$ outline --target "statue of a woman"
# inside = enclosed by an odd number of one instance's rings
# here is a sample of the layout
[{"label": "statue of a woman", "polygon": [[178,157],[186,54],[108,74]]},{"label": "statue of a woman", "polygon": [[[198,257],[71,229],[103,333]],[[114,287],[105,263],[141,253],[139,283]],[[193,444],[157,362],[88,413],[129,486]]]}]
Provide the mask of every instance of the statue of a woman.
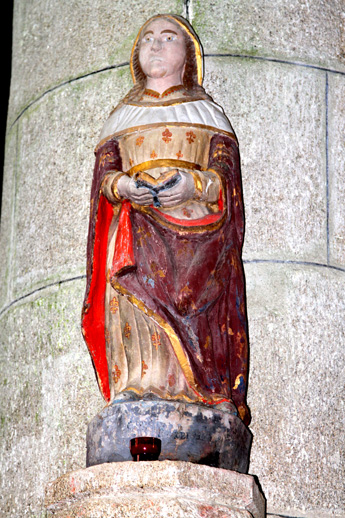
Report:
[{"label": "statue of a woman", "polygon": [[132,50],[131,67],[134,86],[111,114],[104,126],[96,150],[96,160],[92,190],[88,251],[88,278],[83,314],[83,333],[92,358],[101,392],[108,402],[153,398],[201,404],[237,414],[248,425],[250,418],[246,404],[247,362],[247,335],[243,269],[241,259],[243,232],[243,212],[238,145],[231,126],[221,107],[214,103],[202,87],[202,50],[196,35],[186,20],[176,15],[158,15],[147,21],[140,31]]}]

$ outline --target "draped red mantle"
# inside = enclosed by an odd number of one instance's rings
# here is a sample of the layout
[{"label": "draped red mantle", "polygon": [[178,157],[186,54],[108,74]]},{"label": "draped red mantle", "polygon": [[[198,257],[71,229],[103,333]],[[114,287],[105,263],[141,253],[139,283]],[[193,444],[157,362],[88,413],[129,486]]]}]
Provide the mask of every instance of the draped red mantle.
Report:
[{"label": "draped red mantle", "polygon": [[[194,228],[189,228],[186,221],[183,226],[153,210],[143,212],[125,200],[122,204],[119,216],[114,215],[114,208],[101,193],[102,181],[108,172],[122,169],[117,140],[108,140],[97,151],[91,197],[91,208],[88,247],[87,285],[83,313],[82,329],[84,337],[90,352],[100,388],[105,400],[110,401],[109,374],[106,356],[105,331],[105,299],[107,246],[109,228],[113,217],[119,217],[118,228],[112,272],[110,278],[116,278],[123,288],[168,322],[178,336],[188,358],[197,385],[204,394],[223,394],[225,400],[232,399],[239,409],[245,404],[247,376],[247,330],[244,294],[244,281],[241,253],[243,234],[243,211],[238,148],[236,144],[230,137],[218,134],[211,139],[209,169],[213,169],[223,178],[226,203],[223,214],[213,215],[194,223]],[[145,249],[136,246],[132,239],[140,231],[149,236]],[[152,272],[153,261],[166,273],[164,278],[156,277],[153,282],[146,283]]]}]

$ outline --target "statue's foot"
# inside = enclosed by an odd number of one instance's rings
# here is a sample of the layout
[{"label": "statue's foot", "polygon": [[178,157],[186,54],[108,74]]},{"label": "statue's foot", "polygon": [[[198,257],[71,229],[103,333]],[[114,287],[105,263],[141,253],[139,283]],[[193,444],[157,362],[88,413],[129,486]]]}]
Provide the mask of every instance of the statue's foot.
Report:
[{"label": "statue's foot", "polygon": [[125,391],[116,395],[114,399],[111,403],[111,404],[115,404],[130,401],[136,401],[140,399],[140,396],[135,393],[136,392],[130,391]]}]

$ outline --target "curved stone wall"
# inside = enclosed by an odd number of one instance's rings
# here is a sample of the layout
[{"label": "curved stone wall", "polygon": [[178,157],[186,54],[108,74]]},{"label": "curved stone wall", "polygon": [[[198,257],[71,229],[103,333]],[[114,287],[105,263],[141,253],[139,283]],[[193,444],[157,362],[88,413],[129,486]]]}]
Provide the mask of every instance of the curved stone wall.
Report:
[{"label": "curved stone wall", "polygon": [[148,17],[159,12],[173,12],[187,16],[199,35],[205,50],[206,90],[225,108],[240,142],[246,221],[244,253],[251,352],[249,400],[253,418],[251,428],[254,436],[249,473],[257,475],[267,499],[269,513],[296,516],[335,516],[343,513],[343,407],[345,326],[344,322],[345,262],[345,158],[343,137],[345,126],[345,47],[343,1],[283,0],[166,1],[47,0],[16,0],[14,10],[14,44],[1,223],[0,346],[1,376],[0,422],[1,510],[3,516],[40,516],[45,485],[62,473],[85,466],[85,435],[87,423],[103,406],[89,357],[80,333],[79,320],[85,282],[85,250],[94,148],[104,119],[131,85],[128,61],[132,42],[140,26]]}]

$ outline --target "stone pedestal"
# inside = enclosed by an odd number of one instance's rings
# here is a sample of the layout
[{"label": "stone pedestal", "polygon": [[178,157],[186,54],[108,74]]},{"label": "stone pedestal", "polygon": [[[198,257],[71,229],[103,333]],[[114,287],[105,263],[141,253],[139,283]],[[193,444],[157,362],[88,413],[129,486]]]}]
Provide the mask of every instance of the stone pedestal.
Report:
[{"label": "stone pedestal", "polygon": [[105,408],[90,422],[87,432],[87,466],[111,462],[120,462],[132,460],[130,449],[130,439],[138,437],[155,437],[161,439],[162,447],[159,460],[176,460],[201,464],[237,471],[243,473],[247,473],[252,435],[250,431],[236,415],[213,408],[208,408],[200,405],[166,401],[142,401],[124,402],[111,405]]},{"label": "stone pedestal", "polygon": [[170,461],[132,462],[113,463],[94,466],[69,473],[50,483],[46,490],[46,506],[48,518],[64,518],[81,516],[89,518],[136,518],[140,517],[151,518],[169,517],[178,518],[265,518],[265,500],[253,476],[242,474],[232,471],[184,462]]}]

